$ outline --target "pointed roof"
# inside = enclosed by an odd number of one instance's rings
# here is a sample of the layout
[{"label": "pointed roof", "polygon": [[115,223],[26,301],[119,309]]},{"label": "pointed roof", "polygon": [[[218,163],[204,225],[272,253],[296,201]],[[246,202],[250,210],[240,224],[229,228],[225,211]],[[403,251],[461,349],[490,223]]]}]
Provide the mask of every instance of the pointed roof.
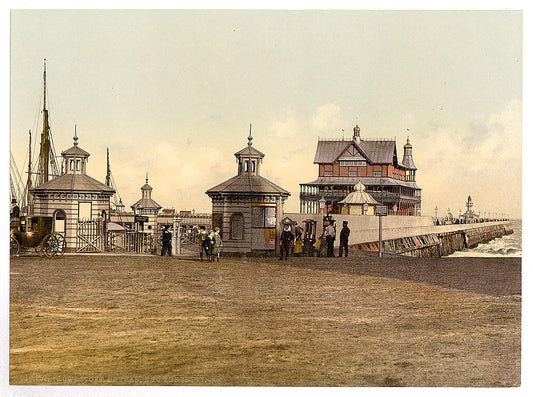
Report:
[{"label": "pointed roof", "polygon": [[149,180],[148,175],[148,171],[146,174],[145,183],[141,188],[141,190],[153,190],[153,189],[148,183]]},{"label": "pointed roof", "polygon": [[245,173],[243,173],[232,178],[206,191],[206,194],[231,193],[245,193],[280,194],[288,197],[291,193],[265,178],[259,175],[252,175]]},{"label": "pointed roof", "polygon": [[103,192],[113,194],[115,190],[91,177],[85,174],[77,173],[68,173],[62,175],[36,187],[30,190],[33,192],[46,191],[69,192],[92,192],[99,193]]},{"label": "pointed roof", "polygon": [[380,203],[373,198],[370,194],[365,192],[365,186],[359,181],[354,187],[354,191],[348,194],[344,199],[339,202],[339,204],[361,204],[380,205]]},{"label": "pointed roof", "polygon": [[266,155],[252,146],[252,142],[253,138],[251,134],[251,123],[250,125],[250,134],[249,132],[247,147],[246,147],[239,151],[234,154],[237,158],[245,156],[256,157],[263,159]]},{"label": "pointed roof", "polygon": [[340,153],[344,152],[351,143],[347,141],[318,141],[314,162],[316,164],[333,163]]},{"label": "pointed roof", "polygon": [[370,161],[375,164],[392,164],[396,153],[396,142],[393,140],[377,140],[373,141],[365,140],[361,140],[359,145],[368,156]]},{"label": "pointed roof", "polygon": [[342,151],[336,159],[337,160],[341,161],[342,160],[369,160],[368,156],[361,147],[354,142],[353,144],[347,146],[345,150]]},{"label": "pointed roof", "polygon": [[76,128],[75,129],[75,134],[73,138],[73,146],[68,149],[67,149],[61,153],[64,157],[65,156],[89,157],[90,153],[82,149],[78,146],[78,140]]},{"label": "pointed roof", "polygon": [[146,175],[145,184],[141,188],[142,194],[142,198],[129,207],[135,210],[138,209],[154,209],[158,210],[162,208],[156,201],[151,198],[151,192],[153,189],[148,183],[148,172]]},{"label": "pointed roof", "polygon": [[314,162],[316,164],[331,164],[341,156],[351,145],[355,146],[368,161],[375,164],[393,164],[396,153],[396,142],[393,140],[363,140],[361,139],[359,143],[352,141],[344,141],[340,140],[328,141],[318,141]]},{"label": "pointed roof", "polygon": [[411,156],[408,156],[403,158],[402,163],[405,168],[412,170],[417,170],[414,161]]},{"label": "pointed roof", "polygon": [[247,156],[263,158],[266,155],[252,146],[248,146],[233,154],[237,157]]},{"label": "pointed roof", "polygon": [[404,156],[402,162],[403,165],[408,169],[413,170],[417,170],[417,169],[414,162],[411,151],[412,150],[412,146],[410,143],[409,137],[408,136],[407,141],[407,142],[404,146]]},{"label": "pointed roof", "polygon": [[67,156],[89,157],[90,155],[91,154],[79,147],[80,146],[75,145],[72,147],[61,152],[61,155],[65,156]]},{"label": "pointed roof", "polygon": [[131,206],[132,209],[161,209],[162,207],[154,200],[150,198],[144,197],[146,198],[142,198],[136,202],[132,205]]}]

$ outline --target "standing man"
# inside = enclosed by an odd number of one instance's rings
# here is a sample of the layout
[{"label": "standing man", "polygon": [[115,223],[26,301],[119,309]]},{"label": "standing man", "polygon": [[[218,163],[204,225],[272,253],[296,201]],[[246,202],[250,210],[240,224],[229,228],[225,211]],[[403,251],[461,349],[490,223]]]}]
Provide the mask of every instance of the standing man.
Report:
[{"label": "standing man", "polygon": [[215,234],[213,230],[211,230],[207,235],[205,243],[206,253],[208,261],[214,261],[214,254],[215,238]]},{"label": "standing man", "polygon": [[293,234],[290,230],[290,226],[289,225],[285,225],[280,237],[281,242],[280,251],[281,256],[280,256],[279,260],[283,260],[283,259],[287,260],[289,255],[291,244],[294,239],[294,235]]},{"label": "standing man", "polygon": [[201,261],[203,261],[203,256],[205,249],[205,243],[207,236],[205,226],[201,225],[203,226],[200,226],[199,235],[198,233],[197,239],[200,256]]},{"label": "standing man", "polygon": [[13,198],[11,202],[10,219],[11,222],[19,221],[20,215],[20,209],[15,198]]},{"label": "standing man", "polygon": [[335,222],[331,221],[330,222],[329,224],[326,228],[326,232],[327,252],[327,257],[334,257],[334,244],[336,232],[335,228],[333,224]]},{"label": "standing man", "polygon": [[172,252],[171,246],[171,242],[172,234],[168,228],[167,226],[163,226],[162,237],[162,247],[161,256],[165,256],[165,254],[168,254],[168,256],[172,256],[171,252]]},{"label": "standing man", "polygon": [[348,255],[348,239],[350,234],[350,230],[348,227],[348,223],[347,221],[343,221],[343,227],[341,230],[340,235],[339,256],[340,257],[342,257],[343,251],[344,249],[345,257],[349,256]]}]

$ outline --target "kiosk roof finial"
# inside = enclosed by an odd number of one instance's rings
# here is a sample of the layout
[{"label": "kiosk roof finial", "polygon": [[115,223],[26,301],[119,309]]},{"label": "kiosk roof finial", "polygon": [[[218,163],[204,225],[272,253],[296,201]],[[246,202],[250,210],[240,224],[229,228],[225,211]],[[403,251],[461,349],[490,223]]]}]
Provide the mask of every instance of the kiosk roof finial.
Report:
[{"label": "kiosk roof finial", "polygon": [[252,141],[253,139],[251,129],[252,131],[252,125],[250,122],[250,129],[248,139],[248,146],[252,146]]}]

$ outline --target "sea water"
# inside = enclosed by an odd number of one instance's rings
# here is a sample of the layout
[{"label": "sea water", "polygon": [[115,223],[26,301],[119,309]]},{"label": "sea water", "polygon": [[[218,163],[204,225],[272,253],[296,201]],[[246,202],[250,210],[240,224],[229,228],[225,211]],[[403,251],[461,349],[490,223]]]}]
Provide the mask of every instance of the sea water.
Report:
[{"label": "sea water", "polygon": [[476,248],[466,249],[462,251],[456,251],[448,257],[522,257],[522,223],[521,219],[512,219],[511,223],[513,227],[514,233],[503,237],[494,239],[487,243],[479,244]]}]

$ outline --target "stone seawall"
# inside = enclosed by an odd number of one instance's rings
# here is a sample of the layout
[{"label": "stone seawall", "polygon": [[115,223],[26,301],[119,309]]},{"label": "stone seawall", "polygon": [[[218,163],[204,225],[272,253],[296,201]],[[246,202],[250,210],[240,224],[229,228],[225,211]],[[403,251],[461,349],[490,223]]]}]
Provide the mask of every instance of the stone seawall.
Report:
[{"label": "stone seawall", "polygon": [[[474,247],[478,244],[487,242],[495,238],[514,233],[511,221],[498,221],[479,223],[444,225],[434,226],[432,217],[394,216],[389,216],[382,217],[382,237],[384,244],[384,252],[419,257],[436,257],[449,255],[456,251]],[[333,214],[337,227],[337,238],[343,221],[347,220],[351,233],[349,239],[349,246],[357,249],[378,251],[378,226],[379,220],[377,216],[348,215]],[[311,219],[317,221],[317,231],[323,230],[323,214],[308,214],[286,213],[283,215],[303,226],[304,220]],[[338,246],[338,237],[336,242]]]},{"label": "stone seawall", "polygon": [[[473,224],[478,227],[470,227],[466,229],[461,229],[450,231],[446,231],[416,236],[410,236],[383,241],[383,252],[416,257],[437,257],[446,256],[458,251],[475,247],[479,244],[488,242],[495,238],[514,233],[510,222],[498,222],[494,222],[490,225],[478,224]],[[379,251],[379,246],[378,241],[350,245],[356,249]],[[454,225],[458,227],[468,225]]]}]

